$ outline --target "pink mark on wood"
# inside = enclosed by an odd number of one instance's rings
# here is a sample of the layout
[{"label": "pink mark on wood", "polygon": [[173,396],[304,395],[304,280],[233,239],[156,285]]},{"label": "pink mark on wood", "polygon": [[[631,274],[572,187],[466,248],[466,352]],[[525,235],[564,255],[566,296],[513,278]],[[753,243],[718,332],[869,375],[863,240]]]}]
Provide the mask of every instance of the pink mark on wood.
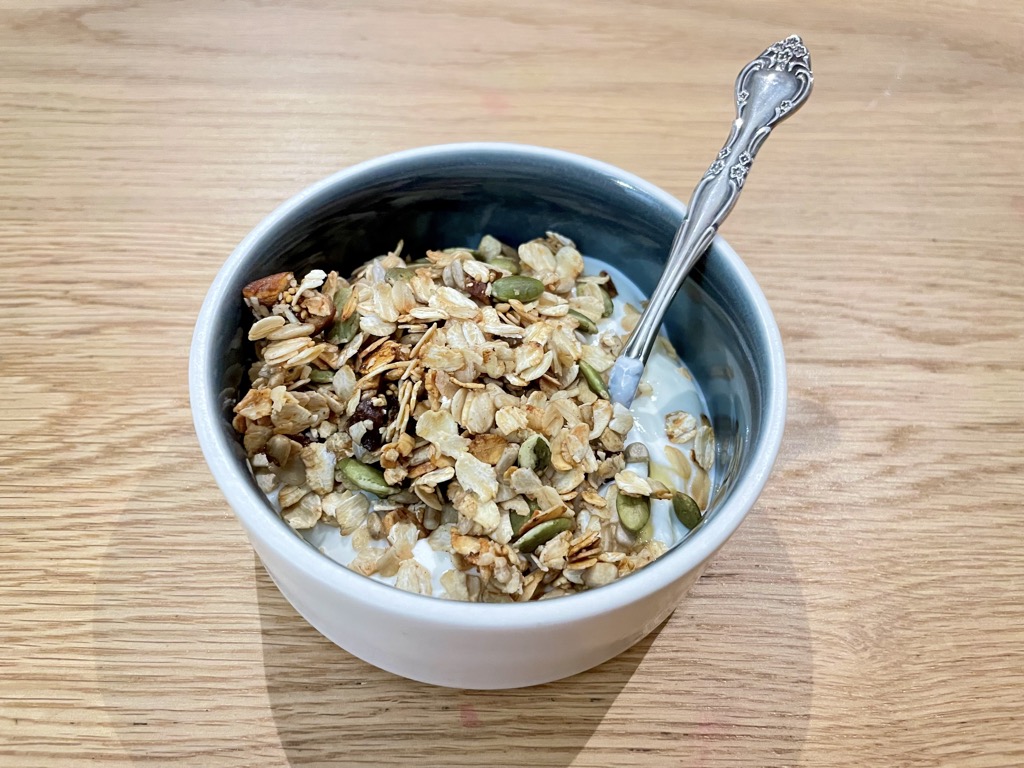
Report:
[{"label": "pink mark on wood", "polygon": [[472,704],[465,703],[460,705],[460,717],[461,725],[466,728],[475,728],[480,726],[480,719]]},{"label": "pink mark on wood", "polygon": [[508,111],[509,105],[508,101],[502,92],[495,91],[485,91],[480,96],[481,105],[488,114],[495,115],[503,114]]}]

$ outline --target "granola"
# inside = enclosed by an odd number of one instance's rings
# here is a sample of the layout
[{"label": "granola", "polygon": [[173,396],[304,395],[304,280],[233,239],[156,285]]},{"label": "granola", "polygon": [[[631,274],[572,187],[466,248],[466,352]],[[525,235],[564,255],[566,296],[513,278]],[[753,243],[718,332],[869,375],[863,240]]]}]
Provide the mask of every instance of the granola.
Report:
[{"label": "granola", "polygon": [[[586,275],[584,260],[572,240],[551,232],[514,249],[487,235],[478,247],[431,251],[411,262],[403,258],[402,246],[361,266],[349,277],[315,268],[299,278],[288,271],[264,277],[244,287],[243,296],[255,319],[247,334],[255,349],[247,393],[234,405],[235,421],[259,487],[278,501],[283,519],[299,533],[329,525],[352,545],[351,569],[413,592],[459,600],[505,602],[552,598],[602,586],[641,568],[668,550],[650,518],[652,505],[671,505],[680,477],[701,511],[708,507],[715,443],[709,420],[679,410],[664,417],[664,437],[691,450],[662,451],[669,464],[628,464],[624,451],[634,426],[633,412],[608,400],[604,379],[640,310],[621,302],[609,274]],[[686,530],[694,526],[691,506],[684,505]]]}]

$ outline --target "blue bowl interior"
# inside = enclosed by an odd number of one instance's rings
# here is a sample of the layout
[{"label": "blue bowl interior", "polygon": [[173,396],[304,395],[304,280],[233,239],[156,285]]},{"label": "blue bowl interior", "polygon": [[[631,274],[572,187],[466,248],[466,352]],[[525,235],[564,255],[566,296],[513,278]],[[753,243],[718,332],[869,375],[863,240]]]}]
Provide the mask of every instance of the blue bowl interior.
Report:
[{"label": "blue bowl interior", "polygon": [[[225,434],[239,443],[230,425],[231,411],[251,350],[241,330],[249,324],[239,293],[247,282],[270,273],[319,267],[347,274],[363,261],[391,250],[400,239],[405,241],[405,253],[420,256],[428,249],[460,245],[475,246],[484,232],[515,244],[552,229],[573,239],[583,253],[606,261],[627,273],[648,295],[660,276],[671,241],[681,221],[681,205],[663,195],[653,194],[616,175],[614,170],[559,156],[484,148],[401,158],[369,166],[316,189],[301,205],[287,207],[235,266],[224,298],[229,310],[221,313],[213,330],[226,352],[221,370],[209,372],[209,385],[220,389]],[[769,357],[769,345],[736,270],[716,244],[688,278],[665,319],[667,333],[698,381],[707,401],[718,444],[711,515],[727,499],[737,479],[742,475],[764,426],[765,381],[761,377]],[[239,462],[245,460],[239,444]]]}]

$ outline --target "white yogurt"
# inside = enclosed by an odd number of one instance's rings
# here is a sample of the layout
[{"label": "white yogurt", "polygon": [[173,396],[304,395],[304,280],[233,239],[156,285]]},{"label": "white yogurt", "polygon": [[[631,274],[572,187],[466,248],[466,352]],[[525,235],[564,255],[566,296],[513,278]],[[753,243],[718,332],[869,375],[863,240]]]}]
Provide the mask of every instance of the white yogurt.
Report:
[{"label": "white yogurt", "polygon": [[[665,431],[665,414],[681,410],[697,416],[707,413],[705,402],[691,374],[662,334],[651,354],[641,379],[640,390],[631,405],[635,425],[626,438],[626,443],[641,442],[647,446],[652,462],[657,462],[674,481],[673,486],[680,490],[689,491],[688,484],[667,466],[665,448],[670,444]],[[641,311],[646,297],[630,278],[620,271],[596,259],[585,257],[586,274],[595,275],[604,270],[610,275],[618,291],[618,295],[613,301],[615,308],[613,315],[599,323],[599,331],[623,332],[621,323],[626,303]],[[671,548],[690,533],[674,514],[671,502],[667,500],[651,500],[651,520],[654,527],[654,538]],[[675,446],[687,456],[692,446],[692,442]],[[649,384],[650,394],[643,394],[647,390]]]},{"label": "white yogurt", "polygon": [[[664,418],[670,412],[682,410],[698,416],[707,412],[703,398],[693,379],[663,337],[655,346],[642,377],[640,391],[630,407],[636,421],[625,442],[640,442],[647,445],[652,462],[658,462],[661,470],[673,476],[675,488],[686,491],[688,485],[666,465],[665,447],[670,444],[666,436]],[[599,322],[599,332],[623,333],[621,323],[626,303],[640,310],[645,296],[634,283],[621,272],[599,260],[585,256],[586,274],[595,276],[604,270],[610,275],[618,291],[613,315]],[[355,559],[356,553],[348,536],[342,536],[337,528],[319,522],[314,528],[300,532],[307,541],[329,557],[346,566]],[[690,532],[677,520],[669,500],[652,500],[651,515],[655,538],[670,548],[680,542]],[[414,546],[413,558],[431,573],[434,595],[443,595],[439,577],[453,567],[449,554],[433,550],[425,538]],[[373,575],[374,580],[393,585],[396,578]],[[676,445],[687,456],[692,444]]]}]

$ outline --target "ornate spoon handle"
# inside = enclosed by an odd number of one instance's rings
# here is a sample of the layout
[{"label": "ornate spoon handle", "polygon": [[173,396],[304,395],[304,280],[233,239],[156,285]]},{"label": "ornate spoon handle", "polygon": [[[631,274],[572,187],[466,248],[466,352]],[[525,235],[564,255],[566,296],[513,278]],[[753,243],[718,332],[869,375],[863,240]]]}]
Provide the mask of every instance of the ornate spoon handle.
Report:
[{"label": "ornate spoon handle", "polygon": [[810,94],[813,81],[809,54],[800,37],[794,35],[772,45],[742,69],[735,84],[737,115],[726,143],[693,192],[686,217],[676,234],[665,269],[645,309],[610,374],[609,388],[613,399],[628,405],[632,400],[667,309],[689,271],[711,244],[720,225],[735,205],[757,152],[775,126],[802,106]]}]

